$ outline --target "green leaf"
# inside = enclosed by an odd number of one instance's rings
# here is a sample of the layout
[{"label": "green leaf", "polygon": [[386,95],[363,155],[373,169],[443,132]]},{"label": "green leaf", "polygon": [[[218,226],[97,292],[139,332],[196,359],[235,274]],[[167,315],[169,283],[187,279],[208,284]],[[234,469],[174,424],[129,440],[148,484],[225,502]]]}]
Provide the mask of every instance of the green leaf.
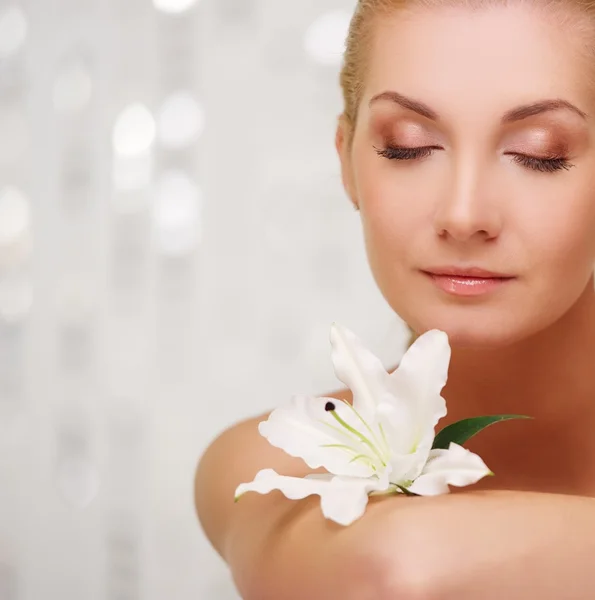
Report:
[{"label": "green leaf", "polygon": [[454,423],[444,428],[436,436],[432,448],[435,449],[448,449],[450,443],[453,442],[462,445],[469,439],[487,427],[497,422],[515,419],[532,419],[533,417],[522,415],[494,415],[492,416],[484,416],[465,419]]}]

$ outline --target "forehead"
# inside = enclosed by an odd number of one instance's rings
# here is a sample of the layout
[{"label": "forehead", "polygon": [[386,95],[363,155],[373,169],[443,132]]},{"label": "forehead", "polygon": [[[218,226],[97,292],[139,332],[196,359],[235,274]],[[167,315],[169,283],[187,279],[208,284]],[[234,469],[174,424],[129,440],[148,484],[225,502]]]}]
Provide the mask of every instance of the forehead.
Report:
[{"label": "forehead", "polygon": [[585,41],[580,36],[572,35],[556,21],[556,14],[546,9],[517,4],[512,6],[494,6],[474,10],[454,7],[417,8],[407,12],[399,12],[375,24],[366,66],[363,105],[374,95],[388,89],[395,90],[427,102],[447,119],[463,112],[471,119],[475,114],[479,118],[492,113],[500,115],[510,106],[543,98],[561,97],[584,106],[591,100],[588,84],[591,76],[585,58]]}]

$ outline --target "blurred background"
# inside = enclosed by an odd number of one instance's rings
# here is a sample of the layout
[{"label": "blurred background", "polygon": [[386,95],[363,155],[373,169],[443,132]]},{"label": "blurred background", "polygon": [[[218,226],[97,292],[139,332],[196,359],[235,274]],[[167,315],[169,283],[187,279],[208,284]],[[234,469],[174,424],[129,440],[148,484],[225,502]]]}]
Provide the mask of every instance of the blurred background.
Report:
[{"label": "blurred background", "polygon": [[218,433],[235,422],[274,408],[295,393],[322,394],[342,386],[333,375],[328,338],[331,322],[337,320],[354,331],[390,366],[400,359],[407,331],[379,294],[367,266],[358,216],[343,190],[334,145],[335,120],[342,109],[338,78],[344,39],[355,0],[0,0],[0,600],[229,600],[237,598],[230,575],[201,532],[193,508],[193,477],[198,458]]}]

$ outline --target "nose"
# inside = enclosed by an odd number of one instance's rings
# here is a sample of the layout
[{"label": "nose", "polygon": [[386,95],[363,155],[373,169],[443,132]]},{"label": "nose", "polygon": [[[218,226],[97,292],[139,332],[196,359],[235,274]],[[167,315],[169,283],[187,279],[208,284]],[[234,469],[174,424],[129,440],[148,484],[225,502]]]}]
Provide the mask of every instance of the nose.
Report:
[{"label": "nose", "polygon": [[434,215],[434,227],[437,234],[444,238],[448,237],[460,242],[468,241],[472,239],[492,239],[498,237],[502,226],[500,212],[484,182],[482,183],[478,169],[471,169],[468,164],[455,175],[453,183],[440,199]]}]

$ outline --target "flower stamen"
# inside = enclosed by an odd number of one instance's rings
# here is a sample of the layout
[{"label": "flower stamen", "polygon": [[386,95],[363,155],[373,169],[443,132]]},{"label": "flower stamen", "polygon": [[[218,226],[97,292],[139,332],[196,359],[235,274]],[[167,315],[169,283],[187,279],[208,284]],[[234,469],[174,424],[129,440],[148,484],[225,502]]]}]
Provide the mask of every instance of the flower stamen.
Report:
[{"label": "flower stamen", "polygon": [[[381,442],[377,438],[376,434],[371,427],[363,418],[355,408],[352,404],[344,400],[342,400],[355,414],[368,430],[372,436],[374,443],[378,446],[382,446]],[[383,431],[382,430],[382,434],[384,439],[384,450],[386,455],[390,457],[390,449]],[[381,429],[383,424],[379,423]]]},{"label": "flower stamen", "polygon": [[351,433],[359,438],[362,442],[368,446],[384,467],[386,467],[387,464],[376,446],[363,434],[352,427],[341,418],[336,411],[336,405],[332,402],[327,402],[325,406],[325,410],[330,413],[341,426]]}]

